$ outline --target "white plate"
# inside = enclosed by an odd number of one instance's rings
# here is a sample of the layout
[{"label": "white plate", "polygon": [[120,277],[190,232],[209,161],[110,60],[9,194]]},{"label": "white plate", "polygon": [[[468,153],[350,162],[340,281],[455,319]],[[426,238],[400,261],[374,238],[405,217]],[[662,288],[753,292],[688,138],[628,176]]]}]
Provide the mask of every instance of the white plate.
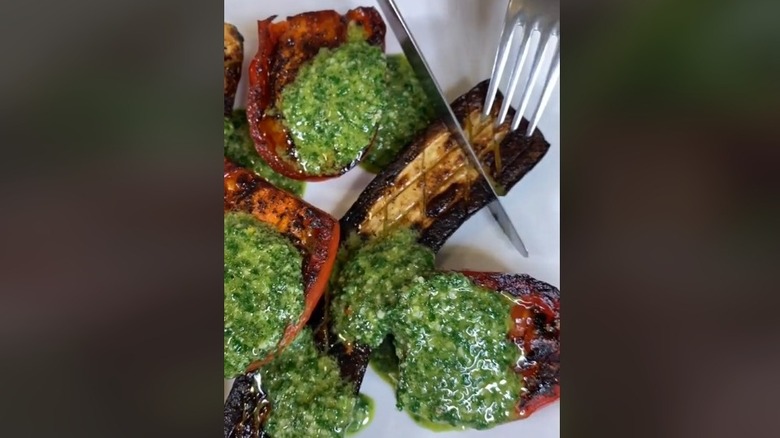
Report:
[{"label": "white plate", "polygon": [[[503,200],[530,253],[530,258],[524,258],[514,250],[486,210],[480,211],[471,218],[450,238],[437,255],[437,266],[446,269],[463,269],[525,273],[560,288],[559,256],[560,252],[560,171],[559,87],[556,88],[548,107],[538,126],[552,146],[541,162],[518,183]],[[489,76],[500,27],[506,6],[506,0],[397,0],[398,5],[447,97],[452,100]],[[356,437],[396,438],[451,437],[527,437],[542,438],[559,436],[560,402],[549,405],[526,419],[502,425],[486,431],[432,432],[418,426],[404,413],[395,409],[395,397],[390,387],[369,369],[361,390],[375,401],[376,410],[373,422]],[[257,49],[256,21],[277,14],[279,19],[302,12],[326,9],[334,9],[342,13],[357,6],[379,6],[370,0],[290,0],[282,2],[255,0],[224,0],[224,20],[237,26],[244,38],[244,68],[236,100],[238,106],[243,107],[246,99],[246,70]],[[307,184],[304,199],[338,218],[344,214],[373,176],[358,167],[335,180]],[[402,49],[389,28],[386,43],[387,53],[400,53]]]}]

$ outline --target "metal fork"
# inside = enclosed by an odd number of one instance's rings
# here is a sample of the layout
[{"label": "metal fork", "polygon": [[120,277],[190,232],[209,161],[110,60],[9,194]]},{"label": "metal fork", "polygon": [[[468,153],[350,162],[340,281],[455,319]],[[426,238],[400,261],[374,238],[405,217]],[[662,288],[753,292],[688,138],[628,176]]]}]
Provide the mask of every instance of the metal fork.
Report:
[{"label": "metal fork", "polygon": [[525,136],[532,135],[547,104],[559,78],[560,68],[560,0],[509,0],[505,19],[492,69],[491,78],[483,110],[484,118],[489,115],[494,103],[499,85],[505,72],[515,34],[519,28],[522,33],[502,105],[495,124],[503,124],[513,100],[523,68],[530,53],[532,32],[539,32],[539,42],[536,48],[530,73],[524,82],[520,103],[510,126],[513,131],[517,129],[529,105],[532,91],[544,69],[542,60],[549,49],[555,51],[547,68],[545,83],[541,98],[535,108]]}]

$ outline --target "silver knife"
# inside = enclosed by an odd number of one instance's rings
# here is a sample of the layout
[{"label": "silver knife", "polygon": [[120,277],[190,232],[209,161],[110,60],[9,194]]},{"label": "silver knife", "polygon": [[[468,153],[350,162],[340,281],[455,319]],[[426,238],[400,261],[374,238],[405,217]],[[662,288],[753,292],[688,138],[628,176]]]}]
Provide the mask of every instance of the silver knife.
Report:
[{"label": "silver knife", "polygon": [[477,169],[491,191],[493,200],[488,204],[488,208],[506,236],[523,257],[528,257],[528,252],[523,242],[511,221],[497,194],[494,184],[465,135],[462,128],[439,86],[401,14],[394,0],[378,0],[379,5],[383,12],[388,23],[399,41],[403,51],[418,78],[430,101],[435,107],[442,120],[447,126],[455,139],[465,151],[473,166]]}]

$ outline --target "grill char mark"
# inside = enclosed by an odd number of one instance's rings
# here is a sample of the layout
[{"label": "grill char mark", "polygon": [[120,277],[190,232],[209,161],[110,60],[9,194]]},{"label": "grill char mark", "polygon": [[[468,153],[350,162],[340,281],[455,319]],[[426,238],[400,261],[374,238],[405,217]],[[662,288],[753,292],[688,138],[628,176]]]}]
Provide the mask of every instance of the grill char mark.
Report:
[{"label": "grill char mark", "polygon": [[223,421],[224,438],[269,438],[267,434],[262,428],[270,411],[267,396],[261,389],[256,387],[253,375],[242,375],[236,378],[224,406]]}]

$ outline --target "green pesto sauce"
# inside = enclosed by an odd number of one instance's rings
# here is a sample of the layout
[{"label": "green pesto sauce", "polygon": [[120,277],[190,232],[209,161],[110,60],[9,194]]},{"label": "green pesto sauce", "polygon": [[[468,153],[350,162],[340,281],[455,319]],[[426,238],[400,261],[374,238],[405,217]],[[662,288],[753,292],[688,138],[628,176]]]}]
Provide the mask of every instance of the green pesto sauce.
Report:
[{"label": "green pesto sauce", "polygon": [[224,378],[232,378],[243,372],[252,361],[266,356],[274,350],[287,326],[297,321],[304,307],[304,296],[302,274],[302,256],[288,239],[266,224],[245,213],[229,212],[224,214]]},{"label": "green pesto sauce", "polygon": [[305,188],[305,182],[288,178],[275,172],[256,151],[250,132],[245,110],[239,109],[233,112],[231,116],[224,118],[224,155],[233,162],[238,165],[252,170],[275,186],[301,197]]},{"label": "green pesto sauce", "polygon": [[458,431],[467,429],[467,426],[456,426],[448,424],[436,423],[425,419],[419,416],[413,414],[409,414],[410,418],[419,426],[425,428],[434,432],[439,432]]},{"label": "green pesto sauce", "polygon": [[433,271],[433,253],[416,242],[417,234],[409,230],[397,230],[364,242],[352,235],[341,248],[331,307],[335,329],[346,342],[356,341],[372,347],[371,367],[396,389],[397,407],[406,411],[418,424],[433,430],[450,430],[467,428],[486,429],[514,418],[515,406],[522,388],[521,378],[512,370],[520,355],[520,350],[505,338],[510,326],[511,298],[480,288],[460,273],[437,273]]},{"label": "green pesto sauce", "polygon": [[416,134],[426,127],[433,118],[433,110],[418,79],[415,75],[407,59],[402,55],[389,55],[387,59],[388,74],[387,79],[387,103],[380,122],[380,127],[376,141],[363,160],[362,167],[370,172],[377,173],[391,163],[402,149],[415,138]]},{"label": "green pesto sauce", "polygon": [[371,351],[370,364],[371,368],[385,381],[396,390],[399,377],[399,363],[395,348],[394,341],[392,336],[388,336],[380,345]]},{"label": "green pesto sauce", "polygon": [[350,27],[350,37],[348,42],[334,49],[323,48],[312,60],[301,67],[295,80],[283,89],[279,106],[285,124],[295,145],[296,158],[304,171],[316,175],[324,175],[336,173],[360,159],[365,148],[372,142],[385,105],[387,63],[381,48],[368,44],[354,27]]},{"label": "green pesto sauce", "polygon": [[440,273],[419,280],[399,299],[399,308],[403,309],[394,331],[396,350],[399,360],[399,374],[397,390],[397,407],[407,411],[417,419],[438,424],[479,429],[486,429],[511,419],[523,383],[511,367],[519,358],[519,349],[505,338],[509,328],[511,302],[507,297],[487,291],[475,285],[467,277],[457,273]]},{"label": "green pesto sauce", "polygon": [[359,397],[355,394],[352,386],[341,378],[338,366],[334,359],[319,352],[316,347],[310,330],[306,327],[291,345],[269,364],[260,370],[263,386],[267,391],[271,406],[271,411],[265,427],[269,435],[275,438],[324,437],[343,437],[346,433],[359,430],[370,422],[371,414],[371,404],[370,399]]},{"label": "green pesto sauce", "polygon": [[375,406],[373,400],[369,397],[363,394],[359,394],[353,413],[353,419],[346,430],[347,435],[354,435],[366,428],[373,420],[375,411]]},{"label": "green pesto sauce", "polygon": [[331,308],[334,316],[334,326],[337,333],[348,342],[357,341],[372,348],[378,346],[391,331],[393,325],[398,318],[398,298],[404,296],[420,275],[434,268],[434,255],[431,250],[417,243],[417,234],[411,230],[402,229],[374,238],[351,252],[339,272]]},{"label": "green pesto sauce", "polygon": [[[373,349],[371,353],[370,366],[377,374],[395,390],[397,389],[399,378],[399,360],[396,353],[394,342],[392,336],[388,336],[379,347]],[[421,427],[437,432],[461,430],[466,428],[463,426],[455,426],[432,422],[414,414],[409,414],[410,418]]]}]

